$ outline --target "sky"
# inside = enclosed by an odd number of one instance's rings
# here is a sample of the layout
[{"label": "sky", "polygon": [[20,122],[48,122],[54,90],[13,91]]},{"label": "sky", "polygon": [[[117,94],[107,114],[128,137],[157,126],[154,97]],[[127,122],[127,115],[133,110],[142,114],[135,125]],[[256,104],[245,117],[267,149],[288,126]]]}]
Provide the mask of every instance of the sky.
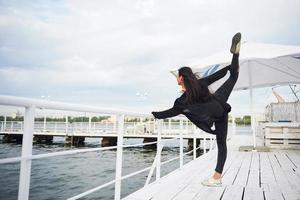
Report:
[{"label": "sky", "polygon": [[[167,109],[173,106],[174,100],[180,95],[179,88],[174,77],[168,71],[190,63],[196,59],[208,56],[217,52],[229,49],[232,35],[239,30],[243,35],[243,41],[248,41],[289,45],[300,45],[300,1],[296,0],[185,0],[135,0],[85,1],[78,0],[66,1],[57,0],[23,1],[0,1],[0,95],[8,95],[41,99],[45,97],[52,101],[58,101],[114,108],[120,108],[135,111],[147,112]],[[235,113],[249,113],[249,91],[234,91],[229,100]],[[268,103],[277,101],[272,94],[272,88],[254,89],[254,103],[256,112],[261,112]],[[275,88],[275,90],[288,101],[296,100],[287,86]]]}]

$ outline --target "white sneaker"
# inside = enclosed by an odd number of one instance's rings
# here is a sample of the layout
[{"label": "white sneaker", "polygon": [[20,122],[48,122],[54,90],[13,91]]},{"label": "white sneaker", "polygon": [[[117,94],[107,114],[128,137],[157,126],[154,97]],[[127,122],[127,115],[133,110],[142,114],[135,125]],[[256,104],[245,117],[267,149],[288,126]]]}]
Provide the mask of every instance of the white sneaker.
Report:
[{"label": "white sneaker", "polygon": [[211,177],[212,178],[207,179],[203,181],[202,180],[202,185],[210,187],[221,187],[222,185],[221,179],[215,179]]},{"label": "white sneaker", "polygon": [[239,32],[235,34],[232,39],[232,43],[231,45],[230,52],[233,54],[239,54],[241,43],[241,33]]}]

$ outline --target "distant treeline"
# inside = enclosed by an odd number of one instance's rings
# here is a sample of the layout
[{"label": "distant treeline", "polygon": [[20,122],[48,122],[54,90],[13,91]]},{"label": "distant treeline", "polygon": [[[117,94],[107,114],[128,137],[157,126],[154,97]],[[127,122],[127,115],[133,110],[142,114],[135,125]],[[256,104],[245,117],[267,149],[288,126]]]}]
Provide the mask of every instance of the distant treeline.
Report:
[{"label": "distant treeline", "polygon": [[[247,115],[246,115],[242,117],[236,117],[235,119],[235,123],[238,125],[250,125],[251,123],[251,116]],[[68,122],[72,123],[73,122],[89,122],[89,117],[84,117],[86,116],[80,117],[73,117],[69,116],[68,118]],[[65,117],[61,118],[46,117],[47,122],[66,122],[66,118]],[[109,116],[95,116],[91,118],[91,122],[100,122],[109,118]],[[7,116],[6,119],[6,121],[23,121],[23,116],[19,116],[13,117]],[[125,118],[125,121],[128,122],[140,122],[140,118]],[[44,121],[44,118],[42,117],[38,117],[40,118],[35,118],[35,121]],[[179,120],[177,119],[171,119],[171,122],[178,122],[179,124]],[[143,122],[148,121],[149,121],[149,118],[143,118],[142,120]],[[0,116],[0,121],[4,121],[4,116]],[[232,122],[232,118],[230,116],[229,118],[229,122]],[[168,122],[170,120],[168,119],[164,119],[164,122]]]},{"label": "distant treeline", "polygon": [[[73,122],[89,122],[89,117],[71,117],[69,116],[68,118],[68,122],[72,123]],[[65,117],[61,118],[46,117],[47,122],[66,122],[66,118]],[[100,122],[109,118],[109,116],[99,116],[97,117],[95,116],[91,118],[91,122]],[[19,116],[13,117],[7,116],[6,119],[6,121],[23,121],[24,117],[23,116]],[[44,121],[44,117],[37,117],[39,118],[35,118],[35,121]],[[4,116],[0,116],[0,121],[4,121]]]},{"label": "distant treeline", "polygon": [[[242,117],[236,117],[235,119],[235,123],[238,125],[250,125],[251,123],[251,116],[247,115],[246,115]],[[232,122],[232,118],[230,116],[229,121],[230,122]]]}]

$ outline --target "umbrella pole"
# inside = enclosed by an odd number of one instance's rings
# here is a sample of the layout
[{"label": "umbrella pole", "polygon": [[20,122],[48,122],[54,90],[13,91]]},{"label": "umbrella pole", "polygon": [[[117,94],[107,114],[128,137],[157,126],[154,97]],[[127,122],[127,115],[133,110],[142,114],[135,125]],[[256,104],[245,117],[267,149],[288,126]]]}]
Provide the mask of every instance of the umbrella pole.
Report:
[{"label": "umbrella pole", "polygon": [[253,91],[252,76],[252,72],[250,66],[250,60],[248,60],[248,65],[249,81],[249,85],[250,91],[249,89],[250,95],[250,105],[251,121],[251,130],[253,138],[253,150],[256,150],[256,138],[255,125],[255,121],[253,107]]},{"label": "umbrella pole", "polygon": [[256,147],[256,137],[255,120],[253,108],[253,93],[252,84],[249,91],[250,93],[250,105],[251,121],[251,130],[253,138],[253,148],[255,151]]},{"label": "umbrella pole", "polygon": [[253,140],[253,150],[257,149],[256,148],[256,138],[255,119],[253,108],[253,90],[251,86],[250,91],[250,105],[251,121],[251,129]]}]

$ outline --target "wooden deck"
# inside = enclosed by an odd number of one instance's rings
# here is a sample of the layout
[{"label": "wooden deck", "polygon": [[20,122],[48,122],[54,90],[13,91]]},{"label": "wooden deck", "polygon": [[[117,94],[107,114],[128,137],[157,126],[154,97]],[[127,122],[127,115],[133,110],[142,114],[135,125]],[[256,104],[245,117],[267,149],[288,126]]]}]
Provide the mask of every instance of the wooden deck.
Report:
[{"label": "wooden deck", "polygon": [[157,183],[152,183],[147,186],[124,198],[124,200],[193,200],[199,199],[212,200],[216,199],[229,200],[241,199],[246,200],[250,199],[257,200],[272,199],[289,200],[300,199],[300,150],[272,150],[269,152],[239,152],[236,144],[243,145],[244,139],[237,136],[232,139],[229,143],[229,148],[227,160],[223,172],[223,187],[206,187],[202,186],[201,182],[213,173],[216,162],[216,149],[187,164],[181,169],[175,171],[162,178]]}]

